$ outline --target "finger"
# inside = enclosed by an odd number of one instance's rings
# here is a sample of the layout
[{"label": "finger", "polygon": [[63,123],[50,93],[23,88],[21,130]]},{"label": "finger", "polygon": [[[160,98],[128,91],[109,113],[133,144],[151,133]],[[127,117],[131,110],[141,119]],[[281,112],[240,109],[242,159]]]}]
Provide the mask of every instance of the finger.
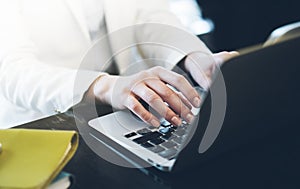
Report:
[{"label": "finger", "polygon": [[154,91],[166,102],[168,103],[168,104],[174,111],[188,122],[191,123],[194,117],[192,113],[188,107],[181,101],[181,99],[177,93],[171,89],[164,83],[158,79],[152,79],[150,80],[146,80],[145,83]]},{"label": "finger", "polygon": [[214,52],[213,57],[215,61],[218,65],[222,65],[222,64],[230,59],[239,55],[240,54],[236,51],[226,52],[228,51],[222,51],[224,52],[215,53]]},{"label": "finger", "polygon": [[182,93],[177,91],[178,92],[176,92],[179,97],[184,104],[190,109],[192,109],[192,105],[186,98]]},{"label": "finger", "polygon": [[174,72],[164,69],[160,67],[155,67],[152,71],[163,81],[171,85],[176,88],[181,92],[182,92],[185,97],[196,107],[199,107],[200,105],[200,97],[197,92],[186,79],[185,77]]},{"label": "finger", "polygon": [[167,106],[159,95],[145,85],[143,84],[138,84],[140,85],[136,85],[132,90],[133,93],[141,98],[147,103],[158,113],[168,121],[175,125],[181,125],[181,120],[176,113]]},{"label": "finger", "polygon": [[152,125],[156,127],[158,127],[160,126],[160,122],[159,122],[158,118],[157,118],[151,113],[144,108],[141,104],[133,95],[129,95],[125,103],[125,107],[126,107],[130,110],[142,120],[148,124]]}]

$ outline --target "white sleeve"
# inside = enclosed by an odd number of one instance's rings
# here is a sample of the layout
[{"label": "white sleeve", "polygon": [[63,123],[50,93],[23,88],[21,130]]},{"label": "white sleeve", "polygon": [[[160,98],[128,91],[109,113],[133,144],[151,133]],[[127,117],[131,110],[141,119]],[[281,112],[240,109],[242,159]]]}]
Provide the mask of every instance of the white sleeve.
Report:
[{"label": "white sleeve", "polygon": [[[109,0],[105,0],[105,17],[108,28],[110,45],[121,74],[131,74],[148,68],[153,65],[150,63],[148,67],[146,60],[161,60],[162,66],[171,69],[185,56],[191,52],[200,51],[205,53],[212,54],[206,46],[199,38],[186,30],[177,17],[170,11],[169,0],[129,0],[125,1]],[[142,55],[139,57],[135,55]],[[141,63],[142,60],[144,64]]]},{"label": "white sleeve", "polygon": [[[1,96],[5,98],[17,106],[40,112],[44,114],[52,114],[58,111],[63,112],[81,100],[85,92],[93,81],[102,73],[91,71],[79,71],[75,69],[71,69],[60,67],[50,65],[40,61],[37,57],[38,50],[29,38],[23,22],[21,14],[19,13],[17,1],[1,1],[0,6],[0,23],[1,27],[0,36],[0,90]],[[79,78],[78,75],[83,76]]]},{"label": "white sleeve", "polygon": [[157,45],[141,45],[140,49],[144,58],[151,58],[164,59],[168,65],[164,65],[170,69],[175,65],[186,55],[192,52],[198,51],[206,53],[211,55],[211,52],[207,47],[198,37],[186,30],[186,29],[182,24],[175,14],[170,11],[169,4],[169,0],[154,0],[150,1],[145,1],[141,2],[138,6],[137,17],[137,23],[144,24],[139,30],[136,34],[136,38],[137,42],[144,42],[151,43]]}]

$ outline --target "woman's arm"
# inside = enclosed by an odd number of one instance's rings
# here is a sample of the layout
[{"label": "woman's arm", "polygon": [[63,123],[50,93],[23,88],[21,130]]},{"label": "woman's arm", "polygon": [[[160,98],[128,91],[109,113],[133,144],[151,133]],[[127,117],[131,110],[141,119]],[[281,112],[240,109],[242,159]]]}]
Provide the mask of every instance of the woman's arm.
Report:
[{"label": "woman's arm", "polygon": [[[82,71],[81,74],[87,76],[83,78],[77,78],[79,72],[74,69],[65,68],[52,65],[39,60],[38,55],[39,51],[36,46],[30,38],[30,32],[26,26],[27,22],[22,17],[22,12],[17,1],[11,0],[13,1],[1,1],[0,9],[0,23],[1,27],[0,36],[0,88],[1,98],[5,98],[17,107],[30,110],[34,110],[45,115],[53,114],[57,112],[63,112],[80,101],[84,93],[92,82],[102,73],[94,71]],[[73,85],[82,83],[83,82],[86,84],[75,87]]]}]

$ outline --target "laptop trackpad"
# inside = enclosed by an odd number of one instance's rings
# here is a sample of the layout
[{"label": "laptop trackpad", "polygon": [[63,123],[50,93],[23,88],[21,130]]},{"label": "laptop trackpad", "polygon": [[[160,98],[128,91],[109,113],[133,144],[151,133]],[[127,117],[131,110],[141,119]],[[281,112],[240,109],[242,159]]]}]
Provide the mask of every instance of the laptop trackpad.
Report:
[{"label": "laptop trackpad", "polygon": [[125,111],[119,111],[91,120],[88,123],[90,126],[102,132],[103,133],[111,135],[121,135],[127,132],[134,130],[138,130],[142,128],[147,127],[148,125],[135,116],[128,110],[123,110]]}]

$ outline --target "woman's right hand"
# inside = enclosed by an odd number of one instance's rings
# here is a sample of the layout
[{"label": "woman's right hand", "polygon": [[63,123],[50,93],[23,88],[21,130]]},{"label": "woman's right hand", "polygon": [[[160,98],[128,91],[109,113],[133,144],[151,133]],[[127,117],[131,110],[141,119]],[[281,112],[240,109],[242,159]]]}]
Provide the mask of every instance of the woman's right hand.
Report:
[{"label": "woman's right hand", "polygon": [[[191,122],[194,117],[191,111],[192,105],[195,107],[200,107],[200,98],[197,92],[183,76],[161,67],[153,67],[153,68],[128,76],[122,76],[104,75],[95,80],[88,92],[89,96],[92,96],[102,103],[107,103],[118,109],[123,109],[127,108],[137,115],[141,119],[145,122],[156,127],[160,125],[159,119],[156,117],[140,103],[140,99],[144,100],[150,106],[163,117],[172,124],[177,125],[181,125],[181,118],[184,118],[187,122]],[[181,94],[171,89],[168,85],[175,87]]]}]

